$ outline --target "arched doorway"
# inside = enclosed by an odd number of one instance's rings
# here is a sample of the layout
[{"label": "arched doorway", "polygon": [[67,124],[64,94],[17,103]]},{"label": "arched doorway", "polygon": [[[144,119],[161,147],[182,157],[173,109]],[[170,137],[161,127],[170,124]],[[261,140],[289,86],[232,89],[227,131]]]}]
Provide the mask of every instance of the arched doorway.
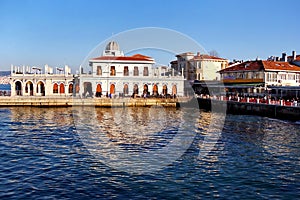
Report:
[{"label": "arched doorway", "polygon": [[163,85],[162,93],[165,97],[167,95],[167,91],[168,89],[166,85]]},{"label": "arched doorway", "polygon": [[15,87],[16,95],[18,96],[22,96],[22,83],[20,81],[16,81],[15,83]]},{"label": "arched doorway", "polygon": [[64,94],[65,92],[65,87],[64,83],[61,83],[59,87],[60,89],[60,94]]},{"label": "arched doorway", "polygon": [[36,92],[38,95],[45,96],[45,87],[43,82],[41,81],[40,80],[37,84]]},{"label": "arched doorway", "polygon": [[56,83],[54,83],[53,88],[53,92],[54,94],[58,93],[58,84]]},{"label": "arched doorway", "polygon": [[137,84],[135,84],[133,88],[133,94],[138,94],[139,93],[139,89]]},{"label": "arched doorway", "polygon": [[124,95],[128,95],[129,91],[128,86],[128,84],[125,84],[123,88],[123,93]]},{"label": "arched doorway", "polygon": [[116,85],[112,84],[110,86],[110,94],[115,94],[115,86]]},{"label": "arched doorway", "polygon": [[153,96],[158,96],[158,88],[156,84],[153,86]]},{"label": "arched doorway", "polygon": [[174,85],[172,87],[172,96],[175,97],[176,97],[177,93],[177,87],[178,86]]},{"label": "arched doorway", "polygon": [[33,96],[33,83],[30,81],[28,81],[25,86],[25,93],[27,93],[31,96]]},{"label": "arched doorway", "polygon": [[79,85],[78,82],[75,86],[75,93],[79,93],[80,87],[79,89]]},{"label": "arched doorway", "polygon": [[150,94],[147,93],[149,93],[148,90],[148,85],[146,84],[144,84],[143,91],[143,96],[145,97]]},{"label": "arched doorway", "polygon": [[101,97],[102,93],[102,89],[101,84],[97,84],[96,91],[96,97]]},{"label": "arched doorway", "polygon": [[88,93],[88,94],[91,98],[93,95],[92,90],[92,86],[91,82],[84,82],[83,86],[84,84],[84,91],[83,96],[85,97],[87,93]]},{"label": "arched doorway", "polygon": [[71,84],[73,83],[69,84],[68,91],[69,94],[72,94],[73,92],[73,84]]}]

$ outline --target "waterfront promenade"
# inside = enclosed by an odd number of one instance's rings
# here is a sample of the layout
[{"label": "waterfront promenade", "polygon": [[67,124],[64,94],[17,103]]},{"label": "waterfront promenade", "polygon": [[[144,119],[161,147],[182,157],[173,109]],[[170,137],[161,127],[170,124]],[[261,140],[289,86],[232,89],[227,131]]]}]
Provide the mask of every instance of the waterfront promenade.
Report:
[{"label": "waterfront promenade", "polygon": [[84,106],[107,107],[142,107],[153,106],[174,107],[178,107],[180,103],[185,103],[189,101],[189,98],[185,97],[175,98],[83,98],[61,97],[4,97],[0,97],[0,106],[4,107],[7,106],[21,106],[44,107],[61,107],[80,106]]},{"label": "waterfront promenade", "polygon": [[255,115],[281,119],[294,120],[300,120],[300,108],[299,104],[295,101],[294,102],[282,100],[274,101],[276,100],[257,98],[231,98],[231,99],[224,97],[213,97],[211,98],[207,96],[197,97],[198,100],[199,108],[210,110],[218,111],[218,110],[222,111],[226,110],[226,113],[230,114],[247,115]]}]

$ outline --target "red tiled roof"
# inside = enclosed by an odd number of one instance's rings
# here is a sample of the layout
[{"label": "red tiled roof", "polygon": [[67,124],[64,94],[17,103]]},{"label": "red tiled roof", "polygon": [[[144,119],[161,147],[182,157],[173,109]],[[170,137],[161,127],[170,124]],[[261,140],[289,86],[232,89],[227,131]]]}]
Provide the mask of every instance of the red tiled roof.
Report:
[{"label": "red tiled roof", "polygon": [[296,66],[297,65],[293,65],[287,62],[282,62],[266,61],[262,61],[264,65],[265,70],[269,70],[284,71],[300,71],[300,67]]},{"label": "red tiled roof", "polygon": [[103,56],[90,59],[93,60],[118,60],[135,61],[153,61],[155,60],[150,57],[146,56],[145,56],[141,54],[136,54],[132,56]]},{"label": "red tiled roof", "polygon": [[199,55],[194,56],[194,60],[211,59],[220,60],[227,60],[225,59],[214,56],[212,56],[204,54],[202,55],[199,56]]},{"label": "red tiled roof", "polygon": [[267,61],[263,61],[259,60],[257,61],[249,61],[235,65],[231,67],[226,68],[220,71],[221,72],[241,71],[258,71],[262,70],[283,71],[300,71],[300,67],[296,66],[297,65],[292,65],[287,62]]}]

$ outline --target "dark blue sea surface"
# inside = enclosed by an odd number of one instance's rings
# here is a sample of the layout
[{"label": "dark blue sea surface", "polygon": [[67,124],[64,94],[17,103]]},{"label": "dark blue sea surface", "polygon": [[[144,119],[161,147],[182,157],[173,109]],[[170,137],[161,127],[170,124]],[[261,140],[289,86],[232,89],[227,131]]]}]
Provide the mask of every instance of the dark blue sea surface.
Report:
[{"label": "dark blue sea surface", "polygon": [[[210,198],[233,199],[300,199],[300,126],[297,122],[285,121],[255,116],[227,115],[224,125],[215,121],[209,112],[197,111],[195,130],[191,134],[195,136],[191,144],[181,156],[167,165],[158,170],[136,173],[123,170],[97,156],[97,149],[103,153],[103,158],[115,159],[124,165],[123,156],[109,154],[113,148],[128,151],[128,155],[142,152],[141,156],[152,151],[168,146],[170,142],[180,130],[179,126],[184,126],[178,119],[184,120],[185,111],[178,109],[163,109],[157,110],[149,108],[127,108],[126,116],[119,113],[125,112],[123,108],[97,108],[93,110],[83,109],[84,113],[72,108],[42,108],[15,107],[0,109],[0,199],[203,199]],[[211,132],[210,127],[211,122],[223,126],[222,131],[215,140],[206,140]],[[95,151],[86,143],[89,133],[102,139],[94,140]],[[107,136],[110,145],[98,142]],[[88,124],[90,131],[86,133]],[[91,128],[90,123],[96,125]],[[85,121],[80,119],[89,119]]]}]

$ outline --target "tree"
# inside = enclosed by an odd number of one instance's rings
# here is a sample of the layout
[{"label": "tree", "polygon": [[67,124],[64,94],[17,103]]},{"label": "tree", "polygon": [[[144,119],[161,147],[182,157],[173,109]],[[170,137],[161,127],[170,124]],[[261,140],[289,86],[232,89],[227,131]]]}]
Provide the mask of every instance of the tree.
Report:
[{"label": "tree", "polygon": [[210,52],[209,50],[209,55],[212,56],[219,57],[219,53],[215,50],[211,50]]}]

